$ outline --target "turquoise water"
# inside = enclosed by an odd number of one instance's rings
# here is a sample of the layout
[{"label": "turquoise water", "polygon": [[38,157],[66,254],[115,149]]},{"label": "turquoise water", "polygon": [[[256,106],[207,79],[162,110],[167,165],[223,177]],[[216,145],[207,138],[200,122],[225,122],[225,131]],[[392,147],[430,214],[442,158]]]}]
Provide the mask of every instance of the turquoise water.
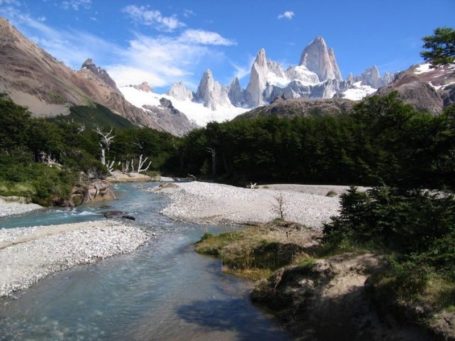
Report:
[{"label": "turquoise water", "polygon": [[79,266],[67,271],[57,273],[39,282],[29,289],[18,293],[16,298],[0,299],[0,340],[243,340],[288,340],[288,336],[275,322],[251,304],[248,298],[249,283],[222,273],[220,261],[196,254],[191,247],[205,231],[218,232],[228,229],[227,227],[203,226],[172,221],[158,213],[167,201],[163,195],[143,191],[157,185],[152,184],[123,184],[116,187],[120,199],[112,202],[82,207],[75,210],[48,210],[0,220],[0,227],[30,226],[83,221],[103,218],[101,212],[105,210],[123,210],[136,217],[136,222],[145,228],[156,233],[157,237],[131,254],[113,257],[93,265]]}]

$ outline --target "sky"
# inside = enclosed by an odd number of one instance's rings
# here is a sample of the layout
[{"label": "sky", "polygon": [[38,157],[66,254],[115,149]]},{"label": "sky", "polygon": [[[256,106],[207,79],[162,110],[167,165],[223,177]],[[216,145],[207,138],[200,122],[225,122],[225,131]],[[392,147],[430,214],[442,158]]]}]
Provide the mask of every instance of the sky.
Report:
[{"label": "sky", "polygon": [[0,16],[7,18],[22,32],[58,59],[74,69],[79,69],[85,59],[92,58],[97,65],[107,69],[118,85],[138,84],[146,80],[157,92],[165,92],[174,82],[181,81],[194,90],[197,86],[203,72],[207,69],[211,69],[216,80],[228,85],[235,76],[239,77],[242,85],[246,86],[251,65],[260,48],[266,48],[267,58],[280,62],[285,67],[298,64],[303,48],[317,36],[323,36],[329,46],[334,49],[337,61],[345,78],[351,73],[359,74],[368,67],[376,64],[382,72],[394,72],[403,70],[414,64],[423,62],[420,56],[423,36],[432,34],[434,28],[442,26],[455,27],[455,0],[222,0],[0,0]]}]

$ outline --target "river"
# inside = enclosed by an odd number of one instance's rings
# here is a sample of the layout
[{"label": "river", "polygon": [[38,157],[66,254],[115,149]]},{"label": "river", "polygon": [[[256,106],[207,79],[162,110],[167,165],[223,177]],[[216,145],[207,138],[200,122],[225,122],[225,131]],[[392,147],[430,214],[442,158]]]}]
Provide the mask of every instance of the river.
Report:
[{"label": "river", "polygon": [[249,283],[223,273],[219,260],[196,254],[191,245],[206,232],[219,232],[232,228],[224,226],[204,226],[174,221],[159,213],[167,201],[166,196],[146,191],[157,183],[142,184],[121,184],[114,186],[120,198],[115,201],[82,206],[73,210],[53,209],[0,219],[0,227],[4,228],[65,223],[104,219],[100,212],[107,210],[123,210],[136,217],[136,223],[157,235],[151,241],[130,254],[113,257],[91,265],[79,266],[50,276],[12,298],[0,298],[0,340],[236,340],[288,340],[289,336],[272,318],[251,304],[248,298]]}]

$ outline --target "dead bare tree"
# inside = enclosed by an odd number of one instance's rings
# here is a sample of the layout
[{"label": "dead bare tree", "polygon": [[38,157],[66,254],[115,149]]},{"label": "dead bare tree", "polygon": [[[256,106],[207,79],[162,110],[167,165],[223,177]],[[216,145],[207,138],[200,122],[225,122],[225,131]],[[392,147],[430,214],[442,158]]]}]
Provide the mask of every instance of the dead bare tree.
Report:
[{"label": "dead bare tree", "polygon": [[109,152],[110,148],[111,145],[115,137],[112,133],[113,129],[111,127],[111,130],[107,133],[102,131],[99,127],[96,128],[96,132],[101,138],[101,140],[99,144],[100,145],[101,153],[101,163],[106,166],[106,151]]},{"label": "dead bare tree", "polygon": [[135,159],[131,159],[131,161],[126,160],[125,162],[121,163],[121,169],[123,173],[129,173],[131,169],[131,172],[142,173],[147,171],[150,167],[152,163],[152,161],[147,161],[150,159],[147,157],[143,158],[143,157],[142,153],[137,161],[137,167],[135,167],[136,164]]},{"label": "dead bare tree", "polygon": [[141,154],[138,161],[137,173],[146,172],[148,170],[152,163],[152,161],[149,161],[148,165],[144,168],[144,166],[146,163],[148,159],[148,157],[147,156],[144,160],[143,157],[143,155]]},{"label": "dead bare tree", "polygon": [[285,212],[286,208],[285,201],[281,192],[279,194],[275,196],[276,203],[275,206],[275,210],[281,220],[285,220]]},{"label": "dead bare tree", "polygon": [[216,151],[215,149],[211,147],[207,147],[206,150],[211,154],[212,172],[212,176],[215,177],[216,175]]},{"label": "dead bare tree", "polygon": [[63,166],[59,163],[58,163],[56,159],[52,157],[52,156],[50,153],[48,154],[44,152],[40,152],[40,158],[41,162],[52,168],[53,167],[60,168]]}]

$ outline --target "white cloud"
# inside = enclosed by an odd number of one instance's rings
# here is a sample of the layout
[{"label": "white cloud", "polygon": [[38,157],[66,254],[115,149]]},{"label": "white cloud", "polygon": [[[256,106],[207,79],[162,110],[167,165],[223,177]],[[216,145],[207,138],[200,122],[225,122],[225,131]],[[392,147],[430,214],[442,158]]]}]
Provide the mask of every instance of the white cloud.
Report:
[{"label": "white cloud", "polygon": [[281,19],[292,20],[295,15],[296,14],[292,11],[286,11],[278,15],[278,19]]},{"label": "white cloud", "polygon": [[[191,82],[194,68],[203,60],[211,58],[219,52],[215,51],[207,46],[193,43],[189,41],[185,42],[181,40],[181,37],[163,37],[153,38],[142,35],[136,35],[135,39],[131,40],[128,48],[119,55],[119,64],[108,66],[108,71],[119,85],[126,85],[143,81],[147,81],[154,87],[160,87],[167,86],[179,81]],[[135,75],[133,78],[131,74]]]},{"label": "white cloud", "polygon": [[250,71],[255,59],[255,57],[251,55],[250,55],[247,62],[243,65],[239,65],[233,62],[230,62],[231,66],[235,69],[234,73],[233,78],[236,77],[240,80],[241,80],[250,74]]},{"label": "white cloud", "polygon": [[208,38],[204,35],[196,35],[190,40],[184,32],[180,35],[161,35],[157,37],[151,37],[139,34],[135,34],[126,47],[105,40],[95,35],[83,31],[55,29],[43,22],[17,11],[9,13],[8,17],[12,20],[13,24],[52,55],[74,69],[79,69],[85,59],[90,58],[109,72],[118,85],[128,85],[148,81],[152,87],[163,87],[168,86],[178,81],[182,81],[188,84],[194,84],[197,70],[202,63],[206,64],[211,60],[221,61],[225,56],[219,48],[231,42],[215,32],[209,32]]},{"label": "white cloud", "polygon": [[204,45],[215,45],[228,46],[235,45],[236,42],[223,37],[219,34],[215,32],[200,30],[192,29],[188,29],[181,34],[180,40],[190,43],[194,43]]},{"label": "white cloud", "polygon": [[124,8],[123,12],[127,14],[134,22],[148,26],[151,26],[159,30],[166,31],[173,31],[178,28],[186,25],[183,22],[179,21],[175,15],[171,16],[163,16],[160,11],[151,9],[147,6],[143,6],[129,5]]},{"label": "white cloud", "polygon": [[88,9],[91,7],[92,3],[92,1],[90,0],[66,0],[62,2],[61,5],[64,9],[71,9],[77,11],[80,9]]},{"label": "white cloud", "polygon": [[[0,0],[0,4],[9,4],[0,8],[0,15],[8,18],[20,31],[40,45],[44,49],[59,60],[74,69],[78,69],[87,58],[91,58],[99,65],[107,70],[118,85],[126,85],[148,81],[152,87],[165,87],[182,80],[185,84],[195,85],[199,79],[201,66],[214,62],[218,63],[222,61],[228,62],[222,49],[236,44],[233,40],[228,39],[216,32],[193,29],[188,29],[178,34],[163,34],[156,36],[148,36],[137,33],[130,39],[126,46],[111,42],[96,35],[81,30],[54,28],[47,24],[46,17],[33,17],[15,5],[20,1],[8,0]],[[241,79],[246,74],[247,70],[235,66],[231,63],[237,74]],[[161,17],[161,22],[167,22]]]}]

